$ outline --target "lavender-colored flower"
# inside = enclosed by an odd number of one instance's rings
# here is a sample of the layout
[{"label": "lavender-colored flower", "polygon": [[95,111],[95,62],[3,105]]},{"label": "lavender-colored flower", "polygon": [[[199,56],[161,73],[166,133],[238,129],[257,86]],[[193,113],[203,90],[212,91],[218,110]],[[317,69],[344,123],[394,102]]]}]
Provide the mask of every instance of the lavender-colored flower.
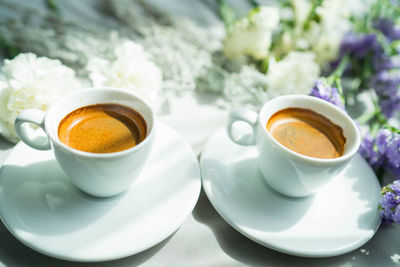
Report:
[{"label": "lavender-colored flower", "polygon": [[382,57],[380,60],[376,60],[374,64],[374,70],[379,72],[388,70],[400,68],[400,56],[398,55],[389,56],[387,55],[382,55]]},{"label": "lavender-colored flower", "polygon": [[400,180],[396,180],[391,184],[389,186],[390,190],[394,192],[395,194],[400,196]]},{"label": "lavender-colored flower", "polygon": [[[382,129],[378,131],[375,139],[369,133],[365,136],[360,146],[359,153],[365,158],[372,168],[376,170],[382,168],[392,173],[396,177],[400,179],[400,136],[398,133],[394,133],[387,129]],[[398,185],[399,190],[400,192],[400,184]]]},{"label": "lavender-colored flower", "polygon": [[383,113],[388,117],[393,117],[396,112],[400,110],[400,70],[383,70],[372,77],[370,83],[371,87],[374,88],[376,93],[379,98],[379,104],[381,108]]},{"label": "lavender-colored flower", "polygon": [[315,82],[314,86],[311,90],[310,95],[314,96],[327,101],[339,107],[343,110],[345,110],[345,108],[338,90],[336,87],[331,86],[327,85],[328,84],[321,79]]},{"label": "lavender-colored flower", "polygon": [[[389,222],[393,222],[393,211],[396,207],[397,209],[397,203],[396,196],[394,193],[390,192],[385,192],[387,193],[383,193],[381,200],[380,200],[378,205],[380,214],[385,220]],[[382,191],[384,190],[383,188]]]},{"label": "lavender-colored flower", "polygon": [[340,53],[341,57],[346,54],[348,54],[352,57],[357,58],[364,58],[371,50],[374,54],[381,53],[381,47],[379,43],[375,34],[356,35],[352,33],[348,33],[344,38],[340,46]]},{"label": "lavender-colored flower", "polygon": [[400,191],[399,193],[400,180],[393,181],[393,183],[383,187],[381,192],[382,196],[381,200],[379,202],[379,212],[384,221],[394,223],[400,224]]},{"label": "lavender-colored flower", "polygon": [[376,34],[366,34],[362,35],[353,33],[348,33],[343,39],[339,49],[339,55],[337,60],[331,63],[331,68],[335,69],[341,61],[343,57],[347,55],[351,58],[350,65],[349,63],[345,72],[348,74],[354,72],[356,72],[352,74],[359,76],[365,71],[364,68],[368,65],[375,74],[377,68],[385,66],[386,68],[395,63],[390,61],[385,54],[383,48],[379,42]]},{"label": "lavender-colored flower", "polygon": [[386,153],[387,161],[388,166],[394,169],[399,169],[400,167],[400,135],[398,134],[393,134],[393,136],[390,141],[388,145]]},{"label": "lavender-colored flower", "polygon": [[398,205],[397,208],[396,208],[394,213],[392,217],[393,217],[393,221],[398,224],[400,224],[400,205]]},{"label": "lavender-colored flower", "polygon": [[400,39],[400,29],[397,28],[392,19],[388,18],[378,18],[374,23],[374,28],[378,30],[390,41],[396,40]]},{"label": "lavender-colored flower", "polygon": [[390,130],[386,129],[382,129],[378,131],[376,138],[376,144],[378,151],[378,152],[380,155],[384,155],[386,152],[390,141],[392,136],[392,132]]},{"label": "lavender-colored flower", "polygon": [[383,154],[380,153],[375,145],[375,139],[369,134],[367,134],[363,139],[360,146],[359,151],[359,152],[372,168],[376,170],[380,168],[384,162],[385,158]]},{"label": "lavender-colored flower", "polygon": [[385,70],[377,72],[373,77],[372,77],[370,82],[372,86],[377,87],[384,85],[385,86],[398,86],[400,83],[400,71],[395,69],[391,70]]},{"label": "lavender-colored flower", "polygon": [[[395,101],[392,101],[391,98],[384,98],[379,100],[379,104],[381,108],[383,114],[385,114],[385,116],[389,118],[394,116],[395,113],[400,110],[400,98]],[[395,95],[394,92],[393,95]],[[397,93],[396,94],[397,96]]]}]

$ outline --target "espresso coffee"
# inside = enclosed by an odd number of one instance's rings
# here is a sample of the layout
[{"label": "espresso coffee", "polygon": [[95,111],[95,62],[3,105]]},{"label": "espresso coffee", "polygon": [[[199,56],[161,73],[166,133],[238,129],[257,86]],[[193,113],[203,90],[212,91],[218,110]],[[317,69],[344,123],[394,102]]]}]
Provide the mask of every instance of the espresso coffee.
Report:
[{"label": "espresso coffee", "polygon": [[343,155],[346,139],[341,128],[323,116],[311,110],[300,108],[289,108],[278,111],[269,118],[266,128],[272,136],[275,139],[284,146],[293,151],[307,156],[326,159],[339,157]]},{"label": "espresso coffee", "polygon": [[147,126],[145,121],[139,113],[131,108],[118,104],[108,103],[106,104],[100,104],[85,106],[75,110],[68,114],[60,123],[58,127],[58,136],[61,142],[72,148],[86,152],[99,153],[108,153],[122,151],[133,147],[143,141],[146,136],[147,130]]}]

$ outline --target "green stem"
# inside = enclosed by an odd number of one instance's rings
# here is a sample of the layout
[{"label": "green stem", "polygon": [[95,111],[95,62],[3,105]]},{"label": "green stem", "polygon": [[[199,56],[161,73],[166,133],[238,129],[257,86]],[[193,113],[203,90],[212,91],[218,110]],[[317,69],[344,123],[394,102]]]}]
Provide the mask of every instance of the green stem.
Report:
[{"label": "green stem", "polygon": [[379,111],[375,109],[374,111],[367,113],[365,113],[356,119],[357,120],[359,124],[366,124],[377,116],[377,114]]},{"label": "green stem", "polygon": [[339,64],[336,68],[331,75],[332,76],[336,78],[340,78],[343,74],[350,60],[350,56],[347,54],[343,56]]},{"label": "green stem", "polygon": [[346,100],[344,95],[343,88],[342,86],[340,77],[335,77],[336,88],[338,89],[338,92],[344,105],[346,104]]},{"label": "green stem", "polygon": [[341,82],[341,77],[343,74],[348,64],[350,59],[349,55],[345,55],[341,60],[335,70],[326,78],[326,82],[331,86],[335,86],[337,89],[343,103],[346,104],[346,100],[344,95],[343,88]]},{"label": "green stem", "polygon": [[381,126],[379,122],[374,122],[376,123],[373,123],[370,129],[370,132],[372,136],[376,137],[376,136],[378,132],[380,128],[381,130]]},{"label": "green stem", "polygon": [[231,25],[233,25],[236,20],[236,16],[235,12],[231,6],[224,0],[217,0],[218,6],[219,6],[218,13],[224,24],[226,29],[229,29]]}]

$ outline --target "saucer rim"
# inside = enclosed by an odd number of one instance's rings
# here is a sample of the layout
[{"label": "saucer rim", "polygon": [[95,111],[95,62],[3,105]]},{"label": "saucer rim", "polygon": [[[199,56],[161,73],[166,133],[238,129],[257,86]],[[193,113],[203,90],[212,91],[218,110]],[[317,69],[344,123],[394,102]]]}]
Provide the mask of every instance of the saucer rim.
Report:
[{"label": "saucer rim", "polygon": [[[176,220],[177,227],[173,227],[173,230],[167,231],[157,239],[158,241],[149,242],[142,246],[138,249],[130,251],[128,250],[124,252],[115,253],[111,256],[101,256],[91,257],[69,256],[64,254],[54,253],[53,251],[44,249],[41,247],[27,241],[15,231],[6,221],[7,219],[0,204],[0,220],[11,235],[24,245],[37,252],[45,256],[48,256],[57,259],[78,262],[100,262],[116,260],[132,256],[152,248],[164,241],[178,231],[184,222],[190,215],[193,211],[199,199],[202,186],[201,185],[201,172],[198,159],[192,148],[190,146],[176,130],[158,120],[157,125],[158,123],[157,132],[164,128],[172,133],[179,139],[181,144],[185,147],[192,158],[194,164],[196,161],[196,179],[199,183],[196,187],[196,192],[193,196],[193,202],[188,209],[188,213]],[[30,148],[20,140],[12,149],[0,167],[0,178],[2,171],[2,166],[8,164],[9,159],[13,153],[18,153],[14,151],[20,147]],[[130,188],[114,197],[117,197],[124,194],[129,194]],[[148,166],[144,166],[145,169]],[[1,179],[0,184],[1,186]]]},{"label": "saucer rim", "polygon": [[[222,208],[219,207],[212,195],[210,186],[212,178],[208,180],[209,185],[207,185],[207,180],[205,180],[205,172],[204,159],[205,151],[207,151],[211,148],[210,140],[220,134],[226,129],[220,128],[212,135],[203,150],[200,159],[200,165],[202,184],[203,189],[208,199],[219,215],[232,227],[247,238],[263,246],[285,254],[310,258],[317,258],[332,257],[351,252],[365,244],[373,237],[378,230],[382,222],[382,218],[379,216],[378,222],[376,226],[372,231],[356,241],[341,247],[334,249],[317,251],[317,252],[307,249],[289,249],[285,247],[274,244],[268,241],[262,240],[248,233],[235,224],[225,213]],[[363,158],[357,152],[354,157],[360,157],[363,162],[367,164]],[[250,147],[241,146],[243,150],[255,148],[254,146]],[[279,193],[280,197],[286,197]],[[379,185],[377,178],[376,182],[379,187]]]}]

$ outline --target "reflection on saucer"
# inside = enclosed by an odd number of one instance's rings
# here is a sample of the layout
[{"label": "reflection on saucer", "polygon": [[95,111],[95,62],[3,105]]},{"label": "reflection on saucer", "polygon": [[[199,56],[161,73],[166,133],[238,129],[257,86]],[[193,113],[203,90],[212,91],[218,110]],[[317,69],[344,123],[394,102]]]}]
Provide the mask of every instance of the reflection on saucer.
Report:
[{"label": "reflection on saucer", "polygon": [[271,189],[265,181],[257,165],[256,160],[258,153],[255,147],[243,147],[232,143],[226,134],[222,128],[208,141],[200,162],[202,173],[203,187],[210,201],[218,212],[228,223],[245,236],[262,245],[289,254],[310,257],[323,257],[339,255],[353,250],[363,245],[376,233],[381,221],[377,210],[380,188],[376,176],[361,156],[356,155],[347,167],[317,194],[302,198],[292,198],[284,196]]},{"label": "reflection on saucer", "polygon": [[0,216],[5,225],[15,237],[28,246],[44,254],[57,258],[78,261],[102,261],[120,258],[140,252],[151,247],[160,242],[176,231],[193,209],[198,198],[201,186],[199,168],[197,159],[190,148],[175,131],[160,122],[152,153],[140,176],[128,191],[112,198],[98,198],[89,196],[73,186],[55,160],[52,151],[42,151],[34,150],[21,143],[15,147],[3,165],[0,174]]}]

